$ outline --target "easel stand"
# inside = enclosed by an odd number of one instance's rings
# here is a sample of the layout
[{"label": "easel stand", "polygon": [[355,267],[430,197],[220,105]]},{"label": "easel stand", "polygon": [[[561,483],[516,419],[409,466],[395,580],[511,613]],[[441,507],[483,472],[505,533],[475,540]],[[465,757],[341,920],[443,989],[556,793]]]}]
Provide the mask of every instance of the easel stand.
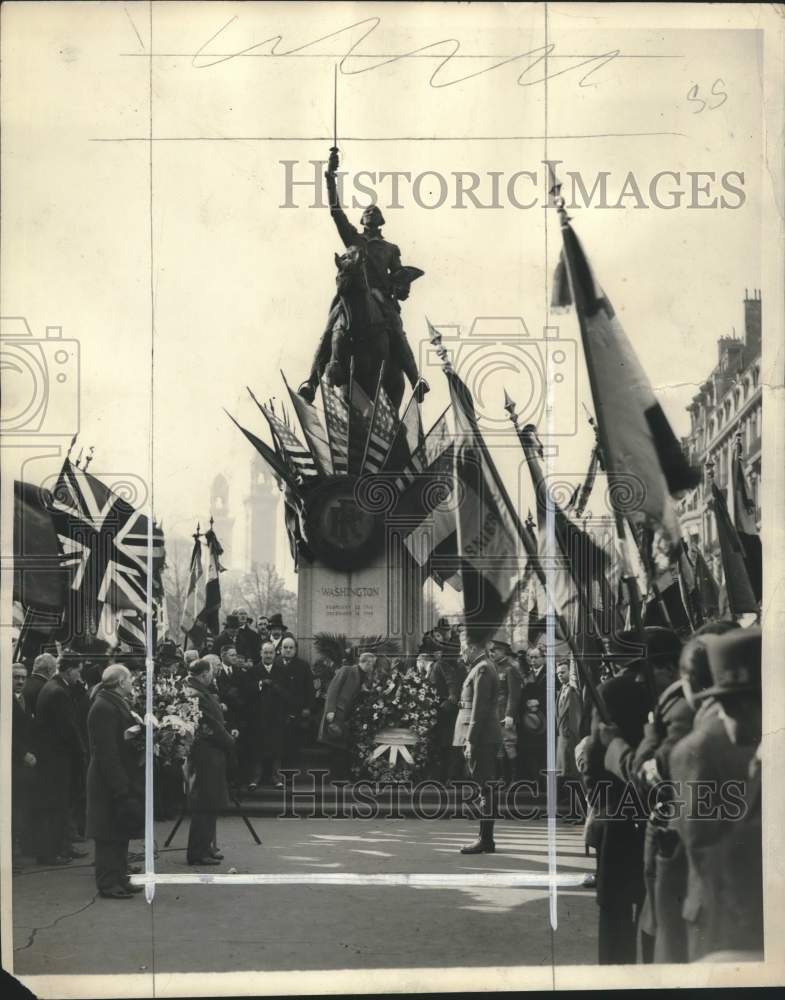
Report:
[{"label": "easel stand", "polygon": [[[261,846],[262,842],[236,796],[231,795],[232,802],[236,806],[238,813],[246,826],[257,846]],[[177,833],[184,819],[190,812],[186,803],[183,808],[164,844],[164,847],[169,847]]]}]

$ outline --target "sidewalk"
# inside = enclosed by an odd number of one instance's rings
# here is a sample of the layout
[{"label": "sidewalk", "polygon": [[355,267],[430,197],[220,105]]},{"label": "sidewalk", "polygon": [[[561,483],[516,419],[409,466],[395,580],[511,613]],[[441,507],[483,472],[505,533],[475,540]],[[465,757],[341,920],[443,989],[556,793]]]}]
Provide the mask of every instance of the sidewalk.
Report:
[{"label": "sidewalk", "polygon": [[[157,886],[152,906],[140,895],[124,902],[95,898],[92,866],[83,864],[57,870],[27,869],[14,879],[14,961],[16,974],[144,973],[404,967],[550,965],[554,958],[573,964],[596,963],[596,907],[593,890],[580,888],[559,891],[557,932],[549,927],[547,892],[539,889],[374,887],[352,886]],[[548,871],[545,821],[497,823],[497,854],[462,857],[457,849],[474,837],[477,825],[464,821],[252,820],[264,844],[256,847],[239,817],[219,819],[219,844],[227,861],[205,871],[246,873],[387,872],[466,873]],[[581,874],[594,870],[594,860],[585,856],[580,828],[557,826],[558,871]],[[169,849],[161,848],[173,824],[157,824],[160,872],[195,873],[185,862],[186,822]]]}]

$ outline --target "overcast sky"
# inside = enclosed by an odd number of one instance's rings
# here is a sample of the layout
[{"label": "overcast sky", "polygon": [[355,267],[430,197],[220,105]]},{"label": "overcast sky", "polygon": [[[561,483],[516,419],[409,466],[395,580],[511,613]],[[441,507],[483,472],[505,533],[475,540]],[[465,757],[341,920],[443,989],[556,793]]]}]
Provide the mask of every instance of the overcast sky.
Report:
[{"label": "overcast sky", "polygon": [[[755,31],[673,30],[679,10],[606,7],[599,14],[574,5],[549,5],[547,30],[551,51],[546,113],[541,61],[517,80],[545,44],[545,8],[519,5],[332,5],[166,4],[153,9],[152,232],[150,158],[150,18],[147,4],[6,5],[3,39],[2,315],[26,317],[36,338],[51,324],[79,342],[81,354],[81,443],[96,445],[93,471],[151,478],[154,509],[169,531],[183,535],[206,516],[210,482],[219,470],[229,476],[237,514],[246,488],[251,449],[223,413],[223,406],[259,433],[264,423],[244,390],[248,384],[259,397],[282,396],[281,367],[295,386],[306,376],[334,288],[333,253],[341,247],[327,210],[309,207],[305,187],[293,196],[300,207],[286,208],[284,160],[296,161],[296,177],[313,176],[308,160],[326,158],[332,126],[334,65],[353,48],[338,74],[338,139],[346,171],[434,171],[447,178],[449,197],[439,209],[416,205],[409,183],[400,186],[403,208],[389,208],[381,187],[386,237],[401,246],[403,261],[425,270],[404,307],[404,321],[415,351],[425,350],[426,319],[467,336],[475,317],[522,317],[531,339],[555,325],[575,364],[554,391],[557,426],[575,432],[558,438],[553,465],[563,475],[583,473],[592,443],[580,402],[590,405],[574,315],[549,316],[546,300],[560,240],[555,212],[542,209],[545,152],[591,185],[606,170],[611,203],[633,171],[648,207],[575,208],[573,224],[676,430],[687,431],[685,405],[716,361],[716,338],[743,329],[743,289],[760,286],[761,149],[759,36]],[[501,337],[466,343],[458,369],[482,388],[482,411],[502,418],[502,384],[522,403],[542,390],[508,359],[521,356],[507,326]],[[743,172],[741,208],[688,208],[693,196],[688,171],[713,171],[717,179],[700,201],[723,195],[721,175]],[[501,209],[455,208],[455,170],[480,174],[479,198],[489,199],[491,171],[499,173]],[[521,511],[532,503],[518,452],[494,435],[489,442]],[[661,171],[681,172],[682,205],[672,210],[652,207],[647,185]],[[505,187],[516,170],[538,173],[540,205],[528,210],[511,206]],[[433,389],[425,404],[426,422],[436,418],[447,400],[439,368],[423,365]],[[420,184],[420,201],[439,198],[438,181],[433,176]],[[524,179],[515,190],[520,200],[538,194]],[[269,56],[275,35],[287,56]],[[419,49],[417,56],[393,61],[390,57]],[[613,59],[578,64],[617,51]]]}]

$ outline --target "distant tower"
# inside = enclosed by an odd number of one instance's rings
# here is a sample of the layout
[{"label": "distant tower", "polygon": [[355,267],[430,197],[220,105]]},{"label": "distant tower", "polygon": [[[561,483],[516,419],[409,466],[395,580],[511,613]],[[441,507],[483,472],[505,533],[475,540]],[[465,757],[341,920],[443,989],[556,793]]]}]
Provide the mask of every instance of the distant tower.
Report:
[{"label": "distant tower", "polygon": [[276,540],[278,532],[280,514],[281,494],[276,481],[263,459],[257,454],[252,458],[249,494],[244,502],[246,523],[245,540],[245,569],[249,572],[254,565],[276,564]]},{"label": "distant tower", "polygon": [[224,554],[222,560],[223,564],[228,568],[232,567],[232,538],[235,519],[230,513],[229,500],[229,485],[225,475],[219,474],[213,480],[210,493],[210,514],[214,520],[214,529],[216,536],[222,547]]}]

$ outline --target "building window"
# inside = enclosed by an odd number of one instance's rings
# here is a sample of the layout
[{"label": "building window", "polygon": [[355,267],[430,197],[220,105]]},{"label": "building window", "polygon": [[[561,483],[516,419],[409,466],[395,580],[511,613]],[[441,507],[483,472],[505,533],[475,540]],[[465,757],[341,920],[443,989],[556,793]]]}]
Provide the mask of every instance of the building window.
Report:
[{"label": "building window", "polygon": [[754,367],[751,374],[752,378],[752,382],[753,388],[757,388],[758,383],[759,371],[757,367]]}]

